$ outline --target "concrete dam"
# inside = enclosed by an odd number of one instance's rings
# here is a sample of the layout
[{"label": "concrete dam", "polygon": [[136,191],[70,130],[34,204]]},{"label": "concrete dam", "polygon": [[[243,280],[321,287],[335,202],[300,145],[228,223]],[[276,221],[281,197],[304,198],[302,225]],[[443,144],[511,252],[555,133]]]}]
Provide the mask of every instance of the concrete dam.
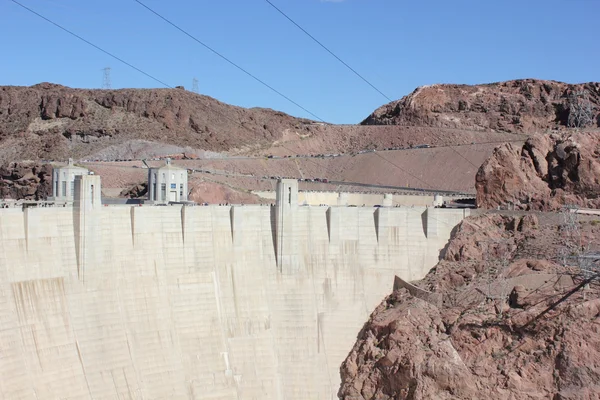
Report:
[{"label": "concrete dam", "polygon": [[374,307],[391,291],[395,274],[406,280],[420,279],[438,262],[439,252],[446,244],[452,230],[469,211],[421,207],[298,207],[297,182],[283,179],[278,185],[276,206],[103,206],[100,197],[100,177],[91,175],[76,177],[74,206],[0,210],[0,399],[335,399],[340,382],[339,369]]}]

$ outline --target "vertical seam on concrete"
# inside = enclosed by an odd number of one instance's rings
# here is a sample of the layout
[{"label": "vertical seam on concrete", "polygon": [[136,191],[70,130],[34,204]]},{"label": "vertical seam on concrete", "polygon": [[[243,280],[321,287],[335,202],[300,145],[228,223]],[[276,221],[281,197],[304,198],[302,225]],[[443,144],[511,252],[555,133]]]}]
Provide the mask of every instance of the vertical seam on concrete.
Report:
[{"label": "vertical seam on concrete", "polygon": [[327,224],[328,234],[329,243],[331,244],[331,208],[330,206],[326,212],[326,220]]},{"label": "vertical seam on concrete", "polygon": [[29,246],[29,228],[28,230],[29,224],[29,208],[25,208],[24,213],[24,229],[25,237],[26,251],[28,254]]},{"label": "vertical seam on concrete", "polygon": [[131,207],[130,212],[131,235],[132,245],[133,248],[135,248],[135,207]]},{"label": "vertical seam on concrete", "polygon": [[87,380],[87,375],[84,364],[82,358],[79,345],[77,340],[75,340],[75,343],[78,355],[83,374],[86,384],[90,398],[93,399],[94,397],[91,390],[88,379]]},{"label": "vertical seam on concrete", "polygon": [[234,238],[235,233],[234,226],[234,221],[235,215],[234,206],[232,206],[231,205],[229,214],[230,220],[230,225],[232,246],[234,245],[235,241],[235,236]]},{"label": "vertical seam on concrete", "polygon": [[276,265],[276,270],[278,267],[278,247],[277,249],[278,244],[278,240],[277,235],[278,231],[277,226],[278,221],[277,210],[276,206],[270,205],[269,208],[269,217],[271,238],[273,247],[274,260]]},{"label": "vertical seam on concrete", "polygon": [[[317,292],[315,280],[316,275],[313,268],[312,275],[313,289],[313,293],[314,299],[313,297],[314,304],[317,320],[317,348],[320,349],[320,343],[319,341],[321,337],[323,337],[321,329],[321,325],[319,315],[321,314],[325,315],[325,312],[321,313],[318,312],[318,305]],[[331,390],[333,385],[331,379],[329,363],[326,347],[323,340],[323,353],[325,357],[325,362],[327,370],[327,375],[329,383],[329,388],[331,392]]]},{"label": "vertical seam on concrete", "polygon": [[181,230],[183,247],[185,247],[185,213],[186,213],[185,209],[186,209],[185,205],[182,205],[181,210],[180,216],[181,218]]},{"label": "vertical seam on concrete", "polygon": [[374,214],[374,219],[375,229],[377,242],[379,245],[380,241],[379,237],[380,233],[380,208],[376,208]]},{"label": "vertical seam on concrete", "polygon": [[[223,308],[221,302],[221,298],[222,298],[220,285],[219,262],[222,260],[217,260],[217,252],[215,240],[212,241],[213,257],[214,261],[213,265],[213,279],[215,286],[215,301],[216,301],[218,317],[220,322],[219,327],[220,333],[221,331],[222,344],[227,354],[229,358],[230,351],[229,340],[225,331],[225,321],[223,317]],[[214,209],[210,209],[210,216],[211,232],[215,233],[213,218]],[[236,385],[235,388],[236,397],[239,398],[238,385]]]},{"label": "vertical seam on concrete", "polygon": [[276,206],[279,208],[279,213],[280,217],[278,223],[276,224],[278,232],[278,255],[278,262],[279,272],[283,274],[283,233],[284,229],[283,225],[284,205],[282,201],[279,202],[281,203]]}]

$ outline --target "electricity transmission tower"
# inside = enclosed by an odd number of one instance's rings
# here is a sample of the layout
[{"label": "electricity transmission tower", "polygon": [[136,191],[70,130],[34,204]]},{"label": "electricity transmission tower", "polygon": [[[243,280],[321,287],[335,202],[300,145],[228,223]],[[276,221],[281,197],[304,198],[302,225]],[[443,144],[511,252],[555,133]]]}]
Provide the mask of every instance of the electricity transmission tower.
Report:
[{"label": "electricity transmission tower", "polygon": [[585,302],[586,295],[585,291],[592,282],[600,280],[600,253],[590,251],[590,243],[584,244],[582,235],[579,228],[578,213],[578,207],[573,205],[567,205],[562,209],[563,220],[561,231],[563,242],[562,249],[560,250],[564,266],[573,266],[578,268],[580,279],[579,283],[560,298],[554,302],[524,325],[520,327],[521,331],[532,325],[542,317],[582,289],[584,289],[583,298]]},{"label": "electricity transmission tower", "polygon": [[490,239],[482,242],[483,251],[482,254],[485,267],[483,274],[484,279],[482,292],[485,296],[487,301],[491,301],[496,309],[496,313],[499,318],[503,315],[503,308],[508,299],[509,291],[511,289],[508,284],[506,276],[511,257],[511,251],[509,243],[506,238],[500,238],[496,239]]},{"label": "electricity transmission tower", "polygon": [[111,72],[111,68],[110,67],[106,67],[102,69],[103,73],[103,76],[102,89],[111,89],[112,86],[110,72]]},{"label": "electricity transmission tower", "polygon": [[578,207],[574,205],[566,205],[561,209],[562,223],[560,228],[561,234],[562,244],[559,250],[559,256],[562,260],[563,266],[567,267],[570,263],[570,260],[576,259],[585,251],[585,247],[582,242],[581,233],[579,229]]},{"label": "electricity transmission tower", "polygon": [[192,92],[198,94],[199,94],[199,89],[198,80],[197,78],[193,78],[192,87]]},{"label": "electricity transmission tower", "polygon": [[580,241],[580,237],[578,217],[577,211],[578,207],[574,205],[566,205],[561,209],[562,221],[561,230],[565,256],[579,253],[581,244]]},{"label": "electricity transmission tower", "polygon": [[584,89],[577,91],[573,91],[569,94],[568,99],[569,107],[568,126],[574,128],[584,128],[593,124],[594,110],[588,96],[588,91]]},{"label": "electricity transmission tower", "polygon": [[600,276],[600,253],[591,251],[590,248],[590,243],[585,243],[579,228],[578,206],[568,205],[562,209],[563,219],[562,230],[563,244],[562,254],[563,260],[563,265],[576,264],[582,277],[586,279]]}]

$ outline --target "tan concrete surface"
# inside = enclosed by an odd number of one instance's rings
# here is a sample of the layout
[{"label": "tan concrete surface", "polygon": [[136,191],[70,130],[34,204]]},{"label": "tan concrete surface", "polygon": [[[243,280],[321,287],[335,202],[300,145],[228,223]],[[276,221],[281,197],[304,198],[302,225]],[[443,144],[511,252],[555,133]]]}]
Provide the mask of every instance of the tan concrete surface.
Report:
[{"label": "tan concrete surface", "polygon": [[[395,274],[406,280],[420,279],[436,263],[453,227],[464,218],[463,210],[414,208],[278,207],[255,206],[223,207],[104,207],[87,200],[76,208],[0,209],[0,399],[334,399],[340,385],[339,368],[373,308],[391,291]],[[75,188],[87,193],[94,182],[86,180]]]},{"label": "tan concrete surface", "polygon": [[[339,192],[315,191],[300,191],[298,194],[298,204],[317,205],[323,204],[328,205],[340,205]],[[384,198],[385,194],[379,193],[341,192],[344,205],[367,206],[384,205]],[[430,194],[416,195],[392,194],[392,205],[425,207],[434,205],[435,196]],[[276,191],[253,191],[253,193],[264,199],[276,200]],[[447,197],[441,196],[440,198],[446,200],[454,200],[458,198],[463,198],[464,196]]]}]

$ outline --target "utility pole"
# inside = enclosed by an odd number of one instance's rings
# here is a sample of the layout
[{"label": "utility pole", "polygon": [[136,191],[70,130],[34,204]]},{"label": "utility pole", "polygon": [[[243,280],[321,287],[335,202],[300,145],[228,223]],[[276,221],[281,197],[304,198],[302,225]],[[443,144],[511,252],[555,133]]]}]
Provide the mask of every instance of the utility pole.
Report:
[{"label": "utility pole", "polygon": [[199,94],[199,89],[198,80],[197,78],[193,78],[192,87],[192,92],[198,94]]},{"label": "utility pole", "polygon": [[102,69],[103,73],[103,76],[102,89],[111,89],[112,87],[110,72],[111,72],[111,68],[110,67],[106,67]]}]

